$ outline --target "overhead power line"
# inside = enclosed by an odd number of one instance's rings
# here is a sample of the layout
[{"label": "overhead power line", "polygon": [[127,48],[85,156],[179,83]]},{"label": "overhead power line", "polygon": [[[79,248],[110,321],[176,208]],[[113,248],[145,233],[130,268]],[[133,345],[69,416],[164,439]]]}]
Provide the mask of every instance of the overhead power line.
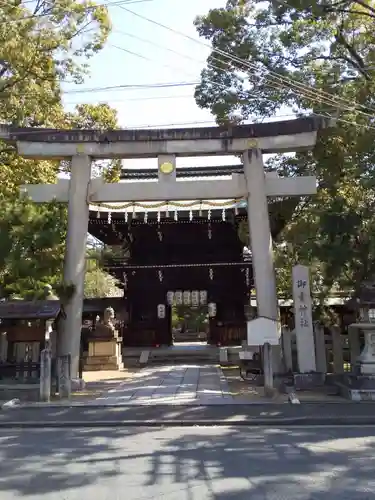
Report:
[{"label": "overhead power line", "polygon": [[[90,12],[95,10],[101,7],[115,7],[123,5],[127,5],[154,1],[156,0],[119,0],[117,1],[112,1],[96,4],[98,5],[90,6],[86,7],[86,12]],[[28,20],[34,19],[38,19],[49,18],[54,14],[50,13],[40,13],[42,14],[34,13],[36,14],[31,13],[31,14],[19,19],[13,19],[7,20],[7,23],[16,24],[21,23]],[[11,7],[18,7],[13,3],[0,0],[0,6]],[[20,7],[24,4],[34,3],[34,0],[21,2]]]},{"label": "overhead power line", "polygon": [[[138,57],[144,58],[149,61],[156,62],[151,59],[134,52],[128,50],[121,47],[114,46],[117,48]],[[338,118],[340,122],[347,123],[353,125],[357,125],[358,127],[358,123]],[[214,85],[224,89],[227,90],[227,86],[216,82],[210,82]],[[274,88],[273,87],[278,89],[280,87],[276,86],[276,87],[274,83],[269,82],[266,85],[272,88]],[[321,116],[327,118],[333,118],[327,114],[323,114],[321,113],[322,114],[317,114],[317,116]],[[319,97],[315,98],[319,103],[327,103],[324,101]],[[193,85],[197,84],[194,82],[181,82],[184,83],[188,83],[192,85]],[[255,99],[259,96],[255,93],[253,93],[253,98]],[[95,91],[98,89],[86,89],[86,91]],[[225,69],[221,68],[217,68],[218,71],[225,71]],[[172,67],[174,68],[172,69],[176,69],[180,71],[181,71],[181,68]],[[163,126],[173,126],[173,124],[166,124]],[[188,57],[184,54],[180,54],[182,58],[183,57]],[[367,128],[372,128],[370,129],[375,128],[370,126],[367,126]],[[157,61],[159,65],[160,65],[160,61]],[[221,59],[220,61],[219,59],[220,63],[222,63]],[[193,122],[189,124],[193,125]],[[147,88],[147,83],[145,87]],[[180,124],[181,126],[185,124]],[[188,55],[189,59],[192,59],[189,57]],[[73,93],[75,92],[74,90]]]},{"label": "overhead power line", "polygon": [[[155,45],[152,40],[148,40],[137,36],[138,35],[129,34],[125,32],[117,32],[119,33],[153,45],[165,50],[176,54],[184,58],[205,64],[205,61],[198,61],[198,60],[169,48],[157,44]],[[329,106],[333,106],[337,108],[340,105],[342,109],[353,111],[353,107],[347,105],[343,106],[342,103],[332,102],[332,100],[323,99],[322,97],[314,93],[313,96],[309,95],[307,97],[321,104],[325,104]],[[111,45],[115,48],[123,51],[132,55],[137,56],[152,62],[156,62],[148,57],[139,54],[116,45]],[[263,85],[270,88],[280,90],[280,84],[276,84],[272,81],[266,81]],[[259,76],[256,77],[249,73],[247,76],[251,83],[255,85],[259,82]],[[224,90],[228,90],[227,86],[210,80],[211,85],[221,88]],[[219,72],[226,72],[225,68],[216,66],[210,62],[210,68],[214,69]],[[262,96],[261,94],[254,92],[252,97],[255,99]],[[220,65],[224,61],[215,57],[211,57],[212,60],[218,61]],[[238,76],[236,77],[243,83],[243,79]],[[181,70],[180,68],[176,68],[177,70]],[[291,90],[288,86],[287,90]],[[159,60],[157,62],[160,66]],[[171,68],[171,65],[167,66]]]},{"label": "overhead power line", "polygon": [[156,63],[160,66],[161,66],[165,67],[169,69],[173,69],[173,71],[178,71],[190,77],[192,77],[192,73],[187,72],[182,68],[166,63],[162,63],[142,54],[137,53],[123,47],[110,43],[109,46],[113,47],[119,50],[134,56],[140,58],[149,62]]},{"label": "overhead power line", "polygon": [[101,87],[96,87],[80,89],[75,89],[64,91],[64,94],[75,94],[86,93],[107,91],[120,90],[136,90],[151,89],[166,88],[185,87],[194,86],[198,84],[198,82],[170,82],[171,83],[135,84],[123,84],[111,86]]},{"label": "overhead power line", "polygon": [[[260,68],[253,64],[230,53],[212,47],[208,44],[196,39],[177,30],[133,11],[123,6],[125,5],[152,0],[121,0],[119,1],[109,2],[97,5],[91,8],[96,8],[102,6],[113,6],[118,7],[131,14],[144,20],[188,39],[202,46],[206,47],[230,61],[245,66],[247,70],[251,70],[257,72],[252,76],[258,79],[263,78],[266,80],[269,87],[279,89],[285,87],[286,82],[288,86],[288,90],[300,94],[304,97],[316,102],[318,95],[319,97],[318,102],[327,104],[340,109],[349,110],[356,110],[361,114],[373,118],[371,115],[366,112],[359,110],[356,106],[348,107],[344,100],[327,92],[317,89],[312,89],[300,82],[295,81],[291,78],[282,76],[275,72],[269,71],[269,75],[259,75]],[[113,46],[116,48],[147,60],[151,59],[118,46]],[[224,68],[218,68],[211,64],[209,66],[222,72]],[[212,57],[211,59],[217,60],[221,64],[226,61]],[[368,110],[369,108],[359,104],[361,108]],[[2,1],[4,5],[13,5]],[[180,56],[193,59],[185,55]],[[171,49],[164,49],[175,52]]]},{"label": "overhead power line", "polygon": [[[278,89],[283,88],[298,93],[304,97],[313,101],[329,105],[329,106],[351,111],[356,110],[363,115],[369,117],[373,116],[358,110],[356,107],[350,107],[341,99],[329,93],[310,88],[300,82],[296,82],[289,78],[281,76],[274,72],[270,72],[271,76],[259,74],[260,69],[253,64],[232,54],[217,49],[213,49],[210,45],[193,38],[175,29],[141,15],[122,6],[130,1],[126,2],[113,2],[114,5],[138,17],[161,27],[186,38],[202,46],[204,46],[226,58],[227,60],[245,67],[247,71],[252,71],[248,77],[258,80],[249,80],[255,85],[262,77],[266,81],[264,84],[269,87]],[[148,57],[128,50],[124,48],[113,45],[113,47],[135,56],[153,62],[157,62]],[[169,48],[158,45],[157,46],[161,48],[177,54],[181,57],[199,62],[203,62]],[[67,93],[74,93],[93,92],[100,89],[81,89],[79,90],[67,91]],[[144,39],[128,33],[120,32],[122,34],[136,38],[148,43],[153,43],[152,41]],[[210,83],[228,91],[227,86],[216,82]],[[219,71],[226,71],[226,69],[221,67],[220,68],[210,63],[210,67]],[[221,64],[227,61],[211,56],[211,60],[217,61]],[[168,65],[164,65],[180,71],[184,70]],[[339,119],[344,122],[359,125],[355,122],[352,122]],[[108,87],[102,90],[112,91]],[[320,114],[322,116],[329,117],[329,115]],[[254,99],[258,96],[254,94]],[[196,86],[196,83],[191,84]],[[242,66],[241,70],[244,71]]]},{"label": "overhead power line", "polygon": [[[186,95],[175,95],[153,96],[147,96],[130,98],[118,99],[111,99],[110,103],[121,103],[145,101],[153,100],[178,99],[188,99],[186,98],[192,99],[193,96],[185,94]],[[97,101],[86,102],[78,101],[75,102],[71,101],[65,101],[65,104],[69,105],[92,104],[96,104]]]},{"label": "overhead power line", "polygon": [[[318,93],[322,103],[324,98],[327,99],[326,104],[330,104],[347,110],[356,110],[361,114],[369,117],[373,116],[360,110],[355,106],[349,108],[344,100],[328,92],[323,91],[319,89],[312,88],[289,77],[284,77],[273,71],[269,71],[269,75],[259,75],[260,68],[256,65],[227,52],[210,46],[211,45],[196,39],[176,29],[137,13],[121,5],[117,6],[127,12],[137,17],[187,39],[195,43],[206,47],[230,61],[245,66],[245,68],[257,72],[254,74],[258,79],[262,77],[271,81],[273,84],[278,83],[281,85],[287,84],[289,89],[296,93],[304,91],[303,97],[311,99],[316,99]],[[367,110],[369,108],[362,105],[358,106]],[[222,63],[226,61],[218,60]],[[375,113],[375,109],[370,110]]]}]

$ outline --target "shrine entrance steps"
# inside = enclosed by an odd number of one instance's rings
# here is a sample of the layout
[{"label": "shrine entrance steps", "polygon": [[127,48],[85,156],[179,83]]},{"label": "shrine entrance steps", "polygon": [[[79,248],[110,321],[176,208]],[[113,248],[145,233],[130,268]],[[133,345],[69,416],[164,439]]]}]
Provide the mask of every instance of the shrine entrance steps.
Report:
[{"label": "shrine entrance steps", "polygon": [[240,346],[227,348],[209,345],[204,342],[193,342],[189,343],[177,343],[172,346],[153,348],[123,348],[123,362],[124,366],[134,366],[139,365],[143,366],[156,365],[190,365],[188,364],[199,365],[238,364],[239,356]]}]

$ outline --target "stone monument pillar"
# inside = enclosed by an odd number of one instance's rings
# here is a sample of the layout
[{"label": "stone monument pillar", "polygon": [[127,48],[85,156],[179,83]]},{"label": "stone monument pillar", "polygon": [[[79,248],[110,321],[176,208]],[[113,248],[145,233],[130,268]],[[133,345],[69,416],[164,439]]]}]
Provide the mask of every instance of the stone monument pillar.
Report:
[{"label": "stone monument pillar", "polygon": [[316,372],[315,342],[312,318],[312,303],[310,285],[309,269],[307,266],[297,265],[292,268],[293,294],[295,318],[295,327],[299,373],[307,373]]},{"label": "stone monument pillar", "polygon": [[0,362],[5,362],[7,361],[8,353],[8,345],[7,332],[5,331],[0,331]]},{"label": "stone monument pillar", "polygon": [[40,400],[46,402],[50,402],[51,392],[51,352],[49,348],[48,348],[41,351],[40,358]]},{"label": "stone monument pillar", "polygon": [[[57,333],[55,325],[56,321],[51,319],[45,322],[45,347],[51,351],[51,355],[52,359],[56,358],[57,352],[57,347],[56,349],[57,341]],[[55,300],[53,301],[59,300],[59,297],[53,293],[53,289],[51,285],[45,285],[44,292],[45,300]]]}]

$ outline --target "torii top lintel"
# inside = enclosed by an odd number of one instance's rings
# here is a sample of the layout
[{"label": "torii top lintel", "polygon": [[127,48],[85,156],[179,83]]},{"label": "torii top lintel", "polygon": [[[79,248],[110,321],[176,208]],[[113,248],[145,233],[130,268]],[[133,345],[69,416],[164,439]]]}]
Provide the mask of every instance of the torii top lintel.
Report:
[{"label": "torii top lintel", "polygon": [[257,139],[257,147],[265,153],[302,150],[311,148],[315,143],[317,132],[321,129],[330,126],[330,120],[320,117],[312,116],[291,120],[223,127],[143,129],[130,129],[102,131],[98,130],[61,130],[37,128],[14,128],[0,125],[0,139],[10,142],[16,143],[20,154],[29,157],[67,157],[77,154],[77,144],[82,146],[82,153],[95,157],[109,158],[116,157],[124,158],[147,157],[153,157],[162,154],[175,154],[179,156],[209,155],[217,153],[229,154],[240,153],[249,148],[248,141],[252,139]]}]

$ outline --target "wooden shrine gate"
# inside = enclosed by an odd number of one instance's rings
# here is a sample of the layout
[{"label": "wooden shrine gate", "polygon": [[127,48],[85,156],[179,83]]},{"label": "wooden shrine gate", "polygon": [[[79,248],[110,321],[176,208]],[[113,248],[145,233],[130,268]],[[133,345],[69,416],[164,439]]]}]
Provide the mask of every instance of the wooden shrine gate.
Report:
[{"label": "wooden shrine gate", "polygon": [[207,303],[215,304],[215,311],[209,319],[209,343],[224,345],[240,345],[246,338],[245,304],[249,304],[250,291],[253,285],[251,262],[243,258],[243,244],[238,237],[238,223],[246,216],[244,212],[235,215],[233,210],[228,210],[223,221],[223,210],[213,210],[208,214],[191,213],[185,211],[173,212],[162,217],[155,212],[149,212],[145,221],[145,213],[138,213],[136,217],[125,222],[123,214],[112,213],[109,225],[107,213],[98,218],[96,213],[90,215],[89,232],[108,244],[123,244],[124,252],[130,254],[128,258],[117,258],[107,263],[108,270],[124,284],[128,318],[122,334],[125,346],[139,347],[144,346],[171,345],[172,341],[171,306],[167,301],[168,292],[185,291],[202,291],[206,293]]}]

